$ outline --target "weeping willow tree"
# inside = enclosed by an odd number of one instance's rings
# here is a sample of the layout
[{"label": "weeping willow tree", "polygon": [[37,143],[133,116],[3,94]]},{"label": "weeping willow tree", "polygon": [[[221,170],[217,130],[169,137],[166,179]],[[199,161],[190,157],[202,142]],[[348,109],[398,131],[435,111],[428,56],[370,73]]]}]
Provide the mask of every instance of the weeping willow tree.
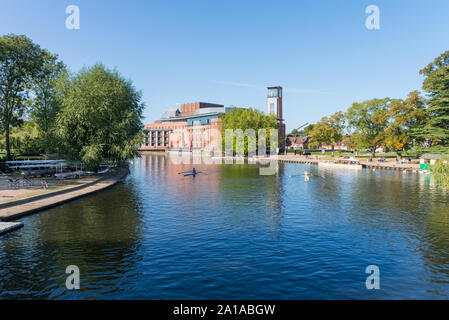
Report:
[{"label": "weeping willow tree", "polygon": [[130,81],[126,80],[117,72],[106,69],[104,65],[98,64],[83,70],[70,80],[66,87],[62,101],[62,107],[57,118],[56,131],[61,144],[61,149],[66,156],[74,160],[78,160],[94,169],[98,168],[99,164],[106,161],[121,163],[138,155],[136,146],[141,143],[143,126],[142,121],[142,114],[144,105],[141,101],[141,93],[136,90]]}]

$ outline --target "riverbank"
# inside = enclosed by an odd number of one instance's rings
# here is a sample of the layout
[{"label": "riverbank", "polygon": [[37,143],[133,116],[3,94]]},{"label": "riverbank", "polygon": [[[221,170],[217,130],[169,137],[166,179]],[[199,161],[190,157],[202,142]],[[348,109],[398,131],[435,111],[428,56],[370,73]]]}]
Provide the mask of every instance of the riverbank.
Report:
[{"label": "riverbank", "polygon": [[[342,157],[333,157],[326,155],[312,155],[308,156],[300,155],[288,155],[281,154],[273,157],[274,158],[264,157],[250,157],[224,156],[226,155],[210,157],[213,160],[239,160],[246,159],[251,163],[259,162],[263,164],[265,162],[271,160],[282,162],[312,164],[318,165],[321,162],[332,162]],[[355,157],[363,167],[369,169],[383,169],[413,172],[424,172],[420,170],[419,158],[410,161],[406,160],[399,161],[389,158],[378,161],[383,158],[374,158],[371,162],[366,158],[359,158]],[[188,152],[187,155],[192,155],[195,157],[194,153]],[[199,152],[197,156],[201,159],[201,152]],[[148,151],[144,153],[152,154],[152,151]],[[170,155],[170,152],[166,153]]]},{"label": "riverbank", "polygon": [[0,222],[0,235],[2,235],[15,230],[22,228],[25,225],[21,222]]},{"label": "riverbank", "polygon": [[[420,169],[419,160],[414,160],[410,162],[406,161],[398,161],[391,159],[387,159],[381,163],[378,158],[371,161],[363,159],[358,159],[360,164],[363,168],[372,169],[383,169],[403,171],[412,172],[422,172]],[[263,163],[270,160],[270,159],[275,161],[292,163],[313,164],[317,165],[321,162],[330,162],[335,161],[339,157],[321,156],[314,156],[292,155],[278,155],[272,158],[264,157],[255,157],[249,158],[245,157],[248,161],[253,163],[257,162]],[[230,159],[234,160],[239,159],[243,159],[234,156],[230,157],[222,156],[224,157],[213,157],[213,159],[223,159],[221,160]]]},{"label": "riverbank", "polygon": [[31,214],[83,197],[109,188],[126,178],[129,173],[129,168],[116,168],[108,174],[87,183],[68,188],[57,190],[47,193],[35,195],[31,194],[27,197],[5,203],[0,204],[0,221],[11,221],[27,215]]},{"label": "riverbank", "polygon": [[103,178],[104,177],[100,175],[86,176],[75,179],[65,179],[61,181],[55,177],[45,180],[47,188],[44,189],[42,183],[44,179],[35,178],[24,180],[19,175],[18,183],[10,183],[10,179],[15,180],[14,178],[6,175],[4,175],[0,177],[0,209],[9,206],[28,202],[31,200],[37,200],[40,198],[76,190],[92,184]]},{"label": "riverbank", "polygon": [[[394,160],[392,161],[379,162],[377,158],[371,162],[369,161],[360,161],[360,164],[364,167],[370,169],[378,169],[401,170],[405,170],[411,172],[420,172],[420,164],[411,162],[399,163]],[[296,163],[317,164],[321,161],[329,161],[337,159],[324,156],[310,156],[288,155],[278,155],[278,161],[285,162]]]}]

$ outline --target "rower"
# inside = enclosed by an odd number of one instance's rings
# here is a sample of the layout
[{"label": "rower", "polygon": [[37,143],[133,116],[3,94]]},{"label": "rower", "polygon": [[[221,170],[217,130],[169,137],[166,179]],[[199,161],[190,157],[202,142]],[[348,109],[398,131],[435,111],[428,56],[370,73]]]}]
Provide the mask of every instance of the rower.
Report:
[{"label": "rower", "polygon": [[197,169],[193,168],[192,173],[194,176],[196,174],[196,170]]}]

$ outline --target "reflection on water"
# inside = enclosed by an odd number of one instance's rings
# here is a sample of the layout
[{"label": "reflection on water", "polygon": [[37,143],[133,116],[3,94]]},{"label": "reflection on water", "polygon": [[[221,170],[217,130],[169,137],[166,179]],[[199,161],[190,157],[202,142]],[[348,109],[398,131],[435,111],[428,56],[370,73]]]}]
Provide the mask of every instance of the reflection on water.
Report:
[{"label": "reflection on water", "polygon": [[[56,298],[62,296],[77,298],[65,290],[65,267],[69,265],[77,265],[82,273],[83,287],[89,287],[97,293],[91,297],[127,287],[129,280],[125,277],[139,260],[138,252],[142,235],[141,208],[132,185],[127,187],[119,186],[110,193],[103,193],[64,205],[58,208],[24,219],[25,227],[23,232],[8,235],[1,240],[0,258],[1,272],[0,288],[1,296],[8,298]],[[95,275],[94,279],[89,275]]]},{"label": "reflection on water", "polygon": [[[449,286],[449,224],[448,195],[436,189],[431,177],[392,171],[357,171],[296,164],[279,164],[277,176],[260,176],[258,166],[250,164],[226,164],[194,165],[207,173],[187,178],[177,173],[191,169],[191,165],[174,164],[164,155],[145,155],[131,164],[131,174],[124,183],[109,190],[23,219],[25,229],[0,237],[0,298],[42,298],[77,299],[110,298],[137,299],[256,298],[301,299],[362,298],[366,299],[411,298],[447,298]],[[72,292],[65,289],[65,267],[76,264],[81,270],[81,290]],[[378,265],[381,272],[381,290],[366,290],[365,285],[365,267],[372,264]],[[310,179],[306,181],[303,174],[307,169]]]}]

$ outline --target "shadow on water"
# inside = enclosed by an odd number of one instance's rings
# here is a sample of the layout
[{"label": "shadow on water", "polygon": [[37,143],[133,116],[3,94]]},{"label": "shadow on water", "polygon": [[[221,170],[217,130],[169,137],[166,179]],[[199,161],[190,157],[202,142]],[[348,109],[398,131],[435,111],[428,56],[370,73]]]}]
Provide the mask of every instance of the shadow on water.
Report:
[{"label": "shadow on water", "polygon": [[[96,295],[124,289],[134,280],[127,276],[139,260],[138,252],[142,235],[142,206],[132,183],[122,184],[104,192],[75,201],[39,214],[28,217],[22,220],[25,224],[24,232],[12,233],[2,239],[3,245],[0,251],[0,297],[29,298],[77,298],[88,297],[93,291]],[[73,294],[65,288],[66,275],[65,270],[68,265],[77,265],[81,271],[81,290]]]}]

